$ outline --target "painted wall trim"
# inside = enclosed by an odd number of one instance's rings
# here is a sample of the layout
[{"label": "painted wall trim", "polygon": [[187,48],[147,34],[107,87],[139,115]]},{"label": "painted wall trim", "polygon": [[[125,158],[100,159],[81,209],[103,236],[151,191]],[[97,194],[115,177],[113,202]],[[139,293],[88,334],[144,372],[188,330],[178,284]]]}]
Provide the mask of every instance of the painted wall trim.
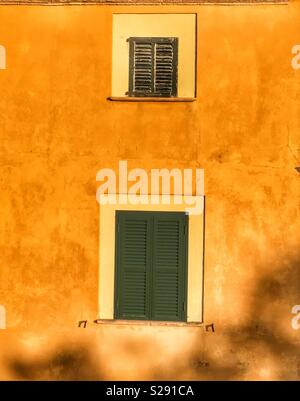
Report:
[{"label": "painted wall trim", "polygon": [[89,5],[107,5],[146,6],[160,6],[169,5],[169,6],[176,5],[180,6],[197,5],[210,5],[229,6],[270,5],[288,5],[289,0],[232,0],[225,1],[209,0],[182,0],[184,1],[176,0],[144,0],[140,1],[122,0],[90,0],[86,1],[78,0],[53,0],[49,1],[41,0],[0,0],[0,5],[25,5],[30,6],[35,5],[56,6]]}]

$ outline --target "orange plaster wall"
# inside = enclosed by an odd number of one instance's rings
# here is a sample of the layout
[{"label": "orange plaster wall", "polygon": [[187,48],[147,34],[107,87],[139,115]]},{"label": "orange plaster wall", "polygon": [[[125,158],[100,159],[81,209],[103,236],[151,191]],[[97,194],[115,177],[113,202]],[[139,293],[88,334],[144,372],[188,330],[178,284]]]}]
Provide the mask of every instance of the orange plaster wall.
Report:
[{"label": "orange plaster wall", "polygon": [[[216,334],[211,334],[203,345],[218,367],[222,360],[221,343],[227,350],[239,348],[241,344],[257,344],[240,355],[243,361],[255,360],[253,374],[263,368],[261,376],[281,377],[281,370],[289,378],[297,377],[299,354],[290,351],[299,341],[299,332],[291,329],[291,307],[300,303],[299,198],[299,175],[294,168],[300,165],[300,71],[291,67],[291,48],[300,42],[300,2],[292,2],[288,5],[230,6],[118,6],[0,6],[0,42],[7,50],[7,69],[0,72],[0,302],[7,310],[7,336],[10,330],[76,329],[78,320],[85,319],[91,321],[97,317],[99,229],[96,174],[99,169],[109,167],[117,169],[119,160],[128,160],[129,167],[154,168],[205,168],[206,215],[205,280],[205,323],[215,323]],[[197,44],[197,101],[190,103],[109,102],[111,83],[112,16],[114,12],[194,12],[198,14]],[[278,338],[283,340],[285,361],[277,360]],[[263,367],[267,348],[270,364],[275,370]],[[166,327],[160,329],[175,337],[177,332]],[[110,329],[127,336],[127,330]]]}]

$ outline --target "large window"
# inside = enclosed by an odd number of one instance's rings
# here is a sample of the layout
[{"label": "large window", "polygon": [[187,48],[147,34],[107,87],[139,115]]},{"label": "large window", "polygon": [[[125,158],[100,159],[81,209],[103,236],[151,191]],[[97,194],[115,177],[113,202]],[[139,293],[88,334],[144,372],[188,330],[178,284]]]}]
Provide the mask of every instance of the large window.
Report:
[{"label": "large window", "polygon": [[188,216],[183,212],[151,212],[117,211],[116,218],[116,270],[115,293],[115,319],[134,319],[168,321],[186,321],[187,256],[187,250]]},{"label": "large window", "polygon": [[[123,324],[135,320],[139,320],[139,324],[156,324],[155,321],[174,321],[177,325],[203,322],[203,266],[204,244],[204,196],[196,196],[170,195],[170,204],[163,204],[161,199],[158,205],[151,203],[151,195],[146,194],[142,196],[140,204],[131,204],[112,194],[105,204],[100,204],[99,213],[99,280],[98,317],[102,320],[116,320],[116,324]],[[190,205],[198,203],[199,213],[191,213]]]},{"label": "large window", "polygon": [[178,53],[178,38],[154,38],[132,37],[128,39],[130,47],[129,48],[129,96],[142,96],[146,97],[150,96],[157,97],[173,97],[177,96],[177,75]]}]

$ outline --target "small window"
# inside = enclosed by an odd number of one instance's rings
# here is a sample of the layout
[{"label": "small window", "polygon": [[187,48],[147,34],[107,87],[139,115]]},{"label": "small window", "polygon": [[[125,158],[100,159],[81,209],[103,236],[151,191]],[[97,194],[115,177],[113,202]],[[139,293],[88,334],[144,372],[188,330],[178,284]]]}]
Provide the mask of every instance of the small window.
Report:
[{"label": "small window", "polygon": [[118,211],[116,222],[117,226],[116,257],[115,318],[129,320],[182,321],[186,321],[187,253],[187,232],[188,216],[183,212],[144,212]]},{"label": "small window", "polygon": [[132,97],[177,97],[177,76],[178,54],[178,38],[157,38],[159,37],[150,38],[132,37],[128,39],[129,43],[129,88],[128,95]]}]

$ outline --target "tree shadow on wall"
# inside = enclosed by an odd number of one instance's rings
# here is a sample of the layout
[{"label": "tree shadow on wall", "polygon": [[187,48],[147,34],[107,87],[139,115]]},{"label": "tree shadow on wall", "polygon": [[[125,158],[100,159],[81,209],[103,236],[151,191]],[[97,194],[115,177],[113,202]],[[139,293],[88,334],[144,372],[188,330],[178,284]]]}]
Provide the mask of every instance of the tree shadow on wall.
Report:
[{"label": "tree shadow on wall", "polygon": [[[266,269],[260,268],[261,276],[258,280],[251,295],[249,308],[247,312],[247,320],[242,326],[232,325],[224,329],[216,327],[216,335],[206,336],[204,348],[196,345],[195,350],[190,361],[190,366],[197,378],[207,380],[230,380],[241,379],[268,380],[300,380],[300,329],[298,332],[292,329],[291,323],[293,316],[291,310],[293,306],[300,303],[300,254],[285,261],[284,265],[279,268],[275,266],[271,273],[265,274]],[[219,338],[224,347],[218,345]]]},{"label": "tree shadow on wall", "polygon": [[58,347],[57,351],[52,354],[32,360],[20,357],[11,359],[8,364],[9,369],[15,378],[21,380],[68,380],[72,381],[77,380],[101,380],[102,376],[98,366],[93,359],[88,348],[82,345],[72,346],[65,345]]},{"label": "tree shadow on wall", "polygon": [[[139,341],[126,338],[122,346],[127,353],[124,358],[136,356],[140,359],[147,358],[149,368],[146,380],[242,380],[254,379],[267,380],[300,380],[300,331],[294,331],[291,326],[292,315],[291,308],[295,305],[300,303],[300,254],[293,258],[286,258],[283,266],[279,267],[275,266],[266,275],[264,266],[260,267],[261,274],[249,295],[250,303],[246,313],[247,318],[242,325],[233,324],[224,328],[216,326],[216,332],[204,333],[195,341],[190,355],[176,357],[178,350],[174,350],[175,361],[167,361],[162,365],[158,365],[147,351],[154,352],[154,344],[144,338]],[[14,378],[23,380],[107,380],[107,368],[105,358],[95,358],[93,346],[79,343],[71,345],[65,340],[56,350],[35,358],[29,359],[22,356],[10,357],[8,361],[8,367]],[[111,358],[119,358],[114,349],[110,349]],[[141,374],[137,371],[135,380],[139,380]]]}]

